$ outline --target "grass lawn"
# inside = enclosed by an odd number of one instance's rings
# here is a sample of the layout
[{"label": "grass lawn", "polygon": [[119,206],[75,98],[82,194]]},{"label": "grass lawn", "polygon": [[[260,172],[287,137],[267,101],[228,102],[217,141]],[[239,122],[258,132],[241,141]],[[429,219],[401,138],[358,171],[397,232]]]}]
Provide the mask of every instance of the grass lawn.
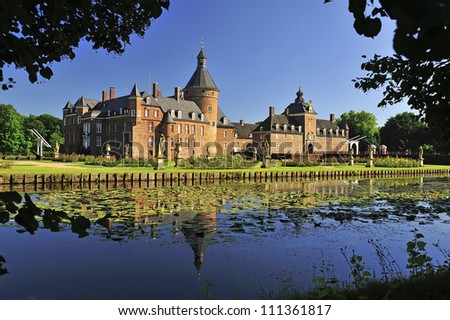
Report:
[{"label": "grass lawn", "polygon": [[[152,167],[107,167],[91,165],[86,165],[81,162],[77,162],[71,163],[67,162],[55,162],[48,160],[37,161],[31,160],[19,160],[13,162],[10,168],[4,168],[0,169],[0,174],[61,174],[98,173],[131,173],[156,172]],[[338,166],[322,166],[324,165],[305,167],[283,167],[281,161],[277,163],[273,162],[274,167],[261,169],[260,165],[247,169],[196,169],[190,169],[174,168],[173,163],[169,164],[164,171],[157,172],[240,172],[263,171],[349,171],[374,170],[405,170],[428,169],[440,169],[449,170],[450,166],[438,165],[427,165],[422,168],[385,168],[381,167],[371,168],[366,168],[364,164],[355,164],[355,166],[342,165]]]}]

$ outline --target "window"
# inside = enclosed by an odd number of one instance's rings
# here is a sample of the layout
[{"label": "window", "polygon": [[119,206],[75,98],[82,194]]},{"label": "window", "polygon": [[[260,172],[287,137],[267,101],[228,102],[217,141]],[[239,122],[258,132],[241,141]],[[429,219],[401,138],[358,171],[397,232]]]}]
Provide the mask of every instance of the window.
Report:
[{"label": "window", "polygon": [[185,140],[185,144],[186,148],[189,148],[189,138],[186,138]]},{"label": "window", "polygon": [[96,145],[97,147],[101,147],[102,143],[102,137],[100,136],[96,136]]},{"label": "window", "polygon": [[308,120],[308,125],[310,129],[312,126],[312,120],[310,117]]},{"label": "window", "polygon": [[148,139],[148,145],[149,147],[153,147],[154,145],[154,138],[153,136],[149,136]]},{"label": "window", "polygon": [[141,117],[141,111],[139,110],[137,110],[137,117]]},{"label": "window", "polygon": [[159,114],[158,110],[154,110],[154,115],[153,113],[154,118],[158,118]]},{"label": "window", "polygon": [[225,151],[227,148],[227,144],[228,143],[224,142],[224,147]]},{"label": "window", "polygon": [[102,123],[96,123],[96,133],[102,133]]},{"label": "window", "polygon": [[154,132],[154,123],[153,122],[149,122],[148,127],[148,131],[150,132]]},{"label": "window", "polygon": [[223,124],[226,124],[224,125],[228,124],[228,120],[227,117],[224,117],[223,120]]},{"label": "window", "polygon": [[177,133],[180,134],[181,134],[182,127],[181,124],[178,124],[177,127]]},{"label": "window", "polygon": [[213,121],[211,125],[214,126],[217,124]]},{"label": "window", "polygon": [[182,111],[179,110],[177,114],[179,119],[182,119]]},{"label": "window", "polygon": [[111,110],[108,110],[107,114],[108,116],[108,118],[111,114]]},{"label": "window", "polygon": [[122,114],[123,112],[122,108],[120,108],[119,114]]},{"label": "window", "polygon": [[201,114],[200,116],[200,120],[203,121],[204,121],[205,117],[204,119],[204,114]]},{"label": "window", "polygon": [[203,137],[204,135],[204,129],[203,125],[200,129],[200,133]]},{"label": "window", "polygon": [[64,118],[64,125],[67,125],[67,118]]},{"label": "window", "polygon": [[224,136],[226,139],[227,135],[227,130],[225,130],[224,132]]},{"label": "window", "polygon": [[195,141],[196,140],[192,139],[192,144],[191,142],[192,145],[193,150],[195,147]]},{"label": "window", "polygon": [[189,134],[189,126],[187,123],[185,126],[185,134]]},{"label": "window", "polygon": [[276,138],[277,140],[278,138],[278,133],[275,134]]},{"label": "window", "polygon": [[174,147],[174,139],[172,138],[170,138],[169,142],[170,140],[170,147]]},{"label": "window", "polygon": [[191,128],[191,134],[195,134],[195,125],[192,125]]},{"label": "window", "polygon": [[130,116],[134,117],[135,115],[135,110],[131,110],[131,112]]},{"label": "window", "polygon": [[77,123],[80,124],[81,124],[81,116],[78,116],[77,119]]},{"label": "window", "polygon": [[144,114],[145,117],[148,117],[149,115],[149,110],[147,109],[145,109]]},{"label": "window", "polygon": [[212,108],[213,109],[211,105],[209,105],[208,108],[208,112],[212,112]]},{"label": "window", "polygon": [[191,114],[191,119],[194,120],[196,119],[196,114],[197,113],[193,112]]},{"label": "window", "polygon": [[117,123],[114,123],[114,132],[117,132]]},{"label": "window", "polygon": [[174,130],[174,125],[171,125],[171,131],[173,134]]}]

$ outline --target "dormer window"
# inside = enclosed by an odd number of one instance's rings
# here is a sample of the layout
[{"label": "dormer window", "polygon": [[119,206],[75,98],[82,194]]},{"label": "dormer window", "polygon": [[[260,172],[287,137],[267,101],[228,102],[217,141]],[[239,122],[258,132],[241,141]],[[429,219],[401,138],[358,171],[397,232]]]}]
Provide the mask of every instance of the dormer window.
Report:
[{"label": "dormer window", "polygon": [[295,131],[295,126],[293,125],[291,125],[291,131]]},{"label": "dormer window", "polygon": [[107,115],[108,113],[108,118],[111,114],[111,110],[108,110]]},{"label": "dormer window", "polygon": [[182,111],[179,110],[178,113],[178,118],[181,119],[182,119]]},{"label": "dormer window", "polygon": [[122,108],[120,108],[119,113],[121,116],[123,112]]},{"label": "dormer window", "polygon": [[192,120],[196,120],[196,113],[194,112],[191,113],[191,118]]},{"label": "dormer window", "polygon": [[320,128],[318,126],[316,130],[317,134],[321,133],[320,132]]},{"label": "dormer window", "polygon": [[226,124],[224,125],[228,124],[228,120],[227,117],[224,117],[223,120],[223,124]]},{"label": "dormer window", "polygon": [[151,102],[151,98],[149,97],[148,97],[145,99],[145,103],[148,104],[152,103]]},{"label": "dormer window", "polygon": [[175,118],[175,110],[170,110],[170,114],[172,118]]},{"label": "dormer window", "polygon": [[278,130],[279,130],[280,125],[278,124],[279,123],[275,124],[275,129]]},{"label": "dormer window", "polygon": [[287,124],[284,124],[283,126],[283,130],[286,131],[287,129]]},{"label": "dormer window", "polygon": [[205,121],[204,114],[200,114],[200,119],[201,121]]},{"label": "dormer window", "polygon": [[298,126],[298,131],[301,132],[302,132],[302,126],[300,126],[302,125]]},{"label": "dormer window", "polygon": [[249,136],[249,138],[252,138],[252,133],[250,133]]}]

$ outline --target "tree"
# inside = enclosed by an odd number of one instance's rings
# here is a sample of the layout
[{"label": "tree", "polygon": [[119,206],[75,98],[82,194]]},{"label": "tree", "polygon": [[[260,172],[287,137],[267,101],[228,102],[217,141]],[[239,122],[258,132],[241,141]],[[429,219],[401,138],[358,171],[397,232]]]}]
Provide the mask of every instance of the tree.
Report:
[{"label": "tree", "polygon": [[[388,18],[396,21],[396,28],[393,40],[393,47],[397,54],[412,60],[433,61],[439,61],[450,57],[450,0],[349,0],[349,11],[353,14],[354,20],[354,27],[357,33],[369,37],[375,37],[381,30],[382,26],[382,22],[381,18]],[[324,0],[325,4],[333,0]]]},{"label": "tree", "polygon": [[427,123],[431,126],[436,126],[446,137],[450,137],[450,130],[448,124],[450,120],[450,27],[450,0],[349,0],[349,10],[353,15],[355,20],[354,27],[358,34],[370,37],[376,36],[382,28],[382,18],[395,20],[397,26],[393,39],[393,45],[396,55],[385,57],[377,55],[362,64],[361,69],[367,71],[366,76],[355,79],[355,87],[366,92],[370,90],[384,88],[383,97],[378,106],[383,107],[406,100],[411,108],[417,110]]},{"label": "tree", "polygon": [[416,150],[423,144],[429,144],[430,142],[428,136],[429,131],[427,126],[424,122],[420,121],[418,116],[410,112],[404,112],[389,118],[386,122],[383,127],[380,128],[380,135],[381,143],[387,145],[389,150],[397,151]]},{"label": "tree", "polygon": [[12,105],[0,104],[0,152],[3,154],[11,153],[9,154],[27,154],[29,149],[31,145],[26,139],[23,130],[22,116],[16,111]]},{"label": "tree", "polygon": [[169,0],[128,0],[124,1],[78,0],[2,0],[0,4],[0,81],[3,91],[13,87],[14,79],[5,77],[3,71],[6,66],[11,65],[18,69],[25,69],[31,83],[37,82],[39,76],[49,80],[53,74],[51,67],[52,63],[59,62],[63,59],[75,59],[74,50],[82,39],[92,43],[93,50],[103,48],[109,52],[120,54],[124,52],[125,46],[130,43],[130,34],[136,34],[142,37],[151,24],[151,19],[157,18],[162,14],[162,10],[169,8]]},{"label": "tree", "polygon": [[356,112],[353,110],[342,114],[336,121],[339,127],[343,128],[348,125],[351,135],[352,136],[365,136],[365,139],[362,140],[360,150],[364,149],[370,144],[379,145],[379,129],[377,125],[377,120],[375,116],[371,113],[364,111]]}]

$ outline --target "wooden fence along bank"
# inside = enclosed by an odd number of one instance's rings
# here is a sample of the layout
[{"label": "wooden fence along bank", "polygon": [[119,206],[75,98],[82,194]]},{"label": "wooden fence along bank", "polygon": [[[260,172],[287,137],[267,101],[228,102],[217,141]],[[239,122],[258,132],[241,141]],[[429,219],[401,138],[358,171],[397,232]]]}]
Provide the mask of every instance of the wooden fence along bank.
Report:
[{"label": "wooden fence along bank", "polygon": [[113,186],[120,185],[159,186],[186,185],[196,185],[204,183],[219,183],[248,181],[261,182],[282,181],[338,179],[355,178],[378,178],[401,177],[442,176],[450,176],[450,169],[431,169],[419,168],[417,169],[374,170],[338,171],[263,171],[241,172],[160,172],[138,173],[109,173],[93,174],[89,173],[77,174],[0,174],[0,191],[3,190],[22,186],[42,188],[45,186],[51,187],[66,186],[92,185],[101,183]]}]

